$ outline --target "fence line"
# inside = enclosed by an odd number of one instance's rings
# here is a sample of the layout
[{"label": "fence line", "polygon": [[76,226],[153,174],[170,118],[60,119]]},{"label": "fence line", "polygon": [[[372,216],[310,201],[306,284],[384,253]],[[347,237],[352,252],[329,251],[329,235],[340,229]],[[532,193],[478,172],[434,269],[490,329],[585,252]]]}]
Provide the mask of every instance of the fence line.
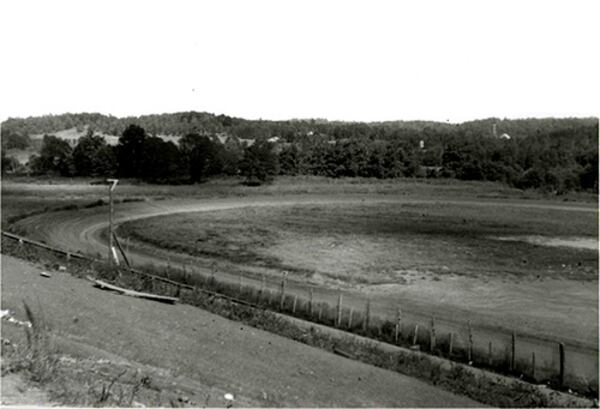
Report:
[{"label": "fence line", "polygon": [[[178,288],[178,289],[197,290],[209,295],[230,300],[248,306],[254,306],[254,305],[246,301],[208,290],[196,287],[188,284],[182,283],[157,275],[132,268],[120,267],[129,272],[147,277],[153,280],[160,281]],[[26,238],[9,232],[2,231],[1,236],[23,243],[29,244],[41,248],[70,257],[92,262],[105,262],[105,260],[93,258],[76,253],[70,252],[50,246],[44,243]]]},{"label": "fence line", "polygon": [[[259,291],[250,285],[251,290],[248,295],[252,302],[197,286],[179,282],[165,277],[129,267],[121,267],[121,269],[142,276],[176,287],[178,295],[181,289],[199,291],[210,296],[223,299],[253,308],[268,309],[285,313],[288,308],[284,304],[291,304],[294,315],[306,316],[311,321],[318,320],[321,324],[329,320],[330,305],[324,301],[319,302],[313,299],[313,289],[309,286],[309,298],[306,302],[292,294],[293,303],[285,303],[286,291],[286,278],[282,277],[279,296],[269,296],[264,300],[265,292],[271,293],[266,287],[265,277],[263,274]],[[419,336],[419,323],[415,324],[413,333],[401,330],[404,322],[400,308],[397,309],[396,322],[391,325],[390,341],[383,341],[393,344],[400,344],[403,337],[409,337],[408,344],[427,346],[428,341],[431,352],[437,347],[438,352],[442,352],[441,345],[436,345],[440,340],[436,338],[433,317],[431,319],[431,326],[424,343]],[[67,260],[72,257],[91,262],[105,262],[106,260],[98,259],[56,248],[41,242],[33,240],[12,233],[1,231],[2,236],[16,241],[45,249],[66,256]],[[381,340],[383,335],[382,329],[385,325],[385,320],[377,319],[377,336],[373,336],[372,331],[375,327],[375,322],[376,317],[372,317],[370,299],[367,299],[364,312],[355,321],[368,337]],[[509,373],[516,374],[520,371],[521,375],[529,375],[534,381],[539,374],[535,367],[536,361],[535,352],[528,360],[527,369],[516,369],[515,342],[517,337],[513,331],[511,339],[508,361]],[[492,368],[491,341],[484,362],[474,362],[473,331],[470,320],[467,324],[467,334],[466,345],[461,345],[466,349],[467,361],[476,366],[480,364]],[[233,284],[221,281],[215,280],[213,270],[210,281],[202,272],[201,277],[210,282],[212,286],[221,285],[221,290],[234,292],[239,286],[238,295],[244,296],[241,286],[241,281]],[[559,343],[559,368],[554,368],[554,373],[558,378],[559,385],[565,385],[565,344]],[[448,334],[448,345],[443,348],[447,353],[447,357],[455,360],[460,358],[456,350],[455,334],[451,330]],[[332,326],[342,328],[341,322],[342,310],[342,297],[340,292]],[[348,331],[353,329],[355,311],[351,308],[348,314]],[[184,267],[181,271],[186,279],[191,276]],[[318,317],[315,317],[314,301],[318,303]],[[304,305],[305,309],[299,309],[296,315],[297,303]],[[501,362],[496,362],[496,367],[501,366]]]},{"label": "fence line", "polygon": [[82,255],[78,253],[73,253],[52,247],[41,242],[36,241],[14,234],[8,232],[2,231],[2,236],[15,240],[19,241],[19,243],[25,243],[29,244],[49,250],[54,252],[62,254],[68,257],[72,257],[90,261],[98,261],[98,260]]}]

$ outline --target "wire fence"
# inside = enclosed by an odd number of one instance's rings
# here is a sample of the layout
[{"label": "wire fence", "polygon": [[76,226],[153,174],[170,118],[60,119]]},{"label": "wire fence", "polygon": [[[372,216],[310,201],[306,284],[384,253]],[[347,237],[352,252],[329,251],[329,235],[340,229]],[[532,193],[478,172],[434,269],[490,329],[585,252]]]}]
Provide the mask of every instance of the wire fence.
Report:
[{"label": "wire fence", "polygon": [[[445,322],[433,316],[424,321],[404,312],[400,306],[384,312],[375,310],[372,300],[366,299],[361,307],[357,307],[356,300],[347,299],[343,292],[324,291],[320,287],[297,283],[289,280],[285,274],[276,279],[267,276],[251,277],[240,273],[236,282],[219,275],[214,268],[211,272],[188,265],[173,266],[169,263],[165,268],[146,267],[142,270],[121,266],[119,270],[141,278],[141,290],[180,297],[184,291],[195,291],[255,308],[270,310],[364,336],[391,344],[425,352],[451,360],[509,375],[534,383],[545,383],[558,388],[570,388],[587,393],[598,393],[598,351],[581,351],[564,343],[533,339],[521,335],[516,331],[504,334],[497,331],[490,332],[474,326],[468,320],[465,325]],[[37,241],[6,232],[1,232],[3,237],[18,243],[18,247],[31,246],[45,249],[69,260],[82,260],[90,264],[107,265],[106,261],[59,249]]]}]

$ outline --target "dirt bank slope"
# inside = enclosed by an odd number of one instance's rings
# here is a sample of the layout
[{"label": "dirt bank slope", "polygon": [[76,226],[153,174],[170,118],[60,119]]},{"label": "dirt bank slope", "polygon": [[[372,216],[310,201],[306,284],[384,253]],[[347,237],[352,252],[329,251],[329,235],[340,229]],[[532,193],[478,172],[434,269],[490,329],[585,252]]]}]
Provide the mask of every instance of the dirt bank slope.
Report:
[{"label": "dirt bank slope", "polygon": [[[469,399],[451,394],[411,378],[353,361],[262,331],[233,322],[187,305],[168,305],[112,294],[93,288],[89,282],[75,278],[66,273],[53,272],[51,279],[41,277],[39,267],[10,257],[2,256],[2,309],[11,309],[19,319],[24,319],[21,300],[26,300],[30,305],[41,306],[54,331],[62,338],[115,354],[128,361],[170,370],[176,378],[185,378],[210,390],[226,391],[235,395],[237,401],[246,406],[407,406],[413,407],[466,406],[479,405]],[[2,321],[3,327],[11,324]]]}]

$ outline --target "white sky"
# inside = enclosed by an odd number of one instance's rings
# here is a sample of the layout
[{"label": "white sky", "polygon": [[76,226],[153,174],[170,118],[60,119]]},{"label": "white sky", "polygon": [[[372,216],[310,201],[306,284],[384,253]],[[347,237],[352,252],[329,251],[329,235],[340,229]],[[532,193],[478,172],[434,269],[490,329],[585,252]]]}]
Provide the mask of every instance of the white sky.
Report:
[{"label": "white sky", "polygon": [[166,1],[37,1],[0,1],[0,86],[0,119],[67,112],[98,112],[120,116],[194,110],[250,118],[281,119],[315,117],[350,120],[372,120],[419,119],[459,121],[488,117],[598,116],[600,88],[599,0],[442,1],[418,0],[410,1],[255,1]]}]

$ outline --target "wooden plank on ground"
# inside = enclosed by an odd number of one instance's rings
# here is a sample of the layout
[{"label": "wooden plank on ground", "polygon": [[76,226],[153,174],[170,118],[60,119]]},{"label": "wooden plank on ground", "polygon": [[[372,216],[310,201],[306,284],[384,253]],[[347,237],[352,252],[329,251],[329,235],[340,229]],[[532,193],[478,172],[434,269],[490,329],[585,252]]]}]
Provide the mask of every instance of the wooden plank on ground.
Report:
[{"label": "wooden plank on ground", "polygon": [[139,298],[141,298],[159,302],[174,304],[178,301],[177,297],[164,296],[130,290],[113,285],[100,280],[95,279],[87,275],[88,280],[94,283],[95,286],[101,289],[110,290],[115,291],[121,294]]}]

